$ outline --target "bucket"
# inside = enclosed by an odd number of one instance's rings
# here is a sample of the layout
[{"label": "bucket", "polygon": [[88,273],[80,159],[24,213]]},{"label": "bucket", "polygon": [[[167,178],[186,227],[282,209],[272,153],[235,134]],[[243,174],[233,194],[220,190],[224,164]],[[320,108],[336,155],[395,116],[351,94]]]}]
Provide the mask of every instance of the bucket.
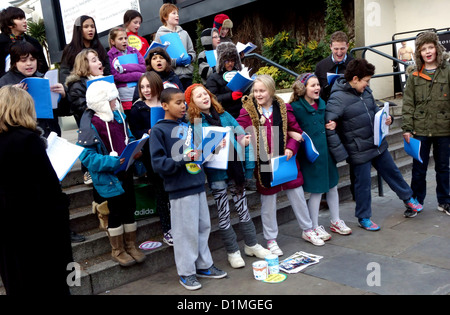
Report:
[{"label": "bucket", "polygon": [[266,261],[264,261],[260,260],[262,261],[257,261],[252,264],[253,269],[253,273],[256,280],[261,280],[261,281],[266,279],[268,275],[268,265]]},{"label": "bucket", "polygon": [[268,273],[271,274],[278,274],[279,272],[279,259],[277,255],[271,254],[266,256],[265,255],[265,260],[268,264]]}]

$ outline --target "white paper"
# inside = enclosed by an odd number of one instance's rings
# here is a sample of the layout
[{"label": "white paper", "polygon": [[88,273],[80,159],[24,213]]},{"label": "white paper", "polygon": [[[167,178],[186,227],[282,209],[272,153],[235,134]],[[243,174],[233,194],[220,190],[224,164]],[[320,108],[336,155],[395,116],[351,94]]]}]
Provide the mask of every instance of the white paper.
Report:
[{"label": "white paper", "polygon": [[[51,70],[47,71],[44,77],[48,79],[49,79],[49,81],[50,87],[58,83],[58,71],[56,68],[55,70]],[[56,109],[58,106],[58,101],[60,97],[60,94],[53,92],[51,92],[52,109]]]},{"label": "white paper", "polygon": [[203,127],[203,133],[205,136],[208,132],[208,130],[212,130],[220,132],[227,132],[225,139],[226,142],[225,147],[221,148],[217,154],[213,154],[209,160],[205,163],[205,167],[216,169],[222,169],[226,170],[228,167],[228,161],[230,145],[230,139],[231,127],[214,127]]},{"label": "white paper", "polygon": [[83,152],[84,148],[77,145],[71,143],[65,139],[57,136],[56,132],[51,132],[47,138],[48,146],[46,151],[50,161],[60,181],[62,181],[66,175],[74,165],[79,156]]},{"label": "white paper", "polygon": [[386,120],[389,115],[389,102],[385,102],[384,105],[383,109],[378,111],[375,116],[374,121],[374,144],[378,146],[380,146],[382,141],[383,140],[385,136],[389,134],[389,127],[390,126],[386,125]]}]

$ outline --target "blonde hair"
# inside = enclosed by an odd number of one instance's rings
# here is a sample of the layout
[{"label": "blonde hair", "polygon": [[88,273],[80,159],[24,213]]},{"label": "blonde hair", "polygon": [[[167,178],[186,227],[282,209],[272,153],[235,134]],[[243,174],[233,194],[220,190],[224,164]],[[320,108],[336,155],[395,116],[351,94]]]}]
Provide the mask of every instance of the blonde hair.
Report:
[{"label": "blonde hair", "polygon": [[29,93],[22,89],[10,85],[6,85],[0,89],[0,133],[7,132],[10,127],[24,127],[30,129],[35,130],[37,126],[36,115],[34,102]]},{"label": "blonde hair", "polygon": [[91,75],[90,71],[88,55],[90,53],[94,53],[98,58],[98,54],[94,49],[90,48],[86,48],[88,49],[83,49],[75,58],[73,69],[71,73],[80,77],[86,77],[90,75]]},{"label": "blonde hair", "polygon": [[251,94],[253,94],[253,88],[255,83],[257,82],[261,82],[268,90],[271,97],[274,97],[275,95],[276,89],[276,85],[274,80],[270,75],[264,74],[262,75],[258,75],[254,81],[253,84],[251,91]]},{"label": "blonde hair", "polygon": [[[203,85],[201,84],[196,85],[191,91],[191,95],[192,94],[194,90],[200,87],[203,87],[210,97],[211,99],[211,104],[214,108],[218,114],[221,114],[225,112],[225,111],[214,95]],[[190,97],[191,101],[188,105],[188,111],[187,109],[189,120],[192,124],[193,123],[195,118],[201,118],[201,111],[198,107],[193,100],[193,97]]]},{"label": "blonde hair", "polygon": [[111,29],[108,35],[108,38],[109,48],[112,48],[113,46],[112,40],[113,41],[114,41],[118,35],[118,33],[123,32],[126,34],[127,34],[126,28],[118,26],[120,27],[115,27]]},{"label": "blonde hair", "polygon": [[170,13],[175,10],[178,12],[179,10],[177,6],[171,3],[164,3],[160,8],[160,9],[159,13],[161,22],[166,26],[167,24],[167,19]]}]

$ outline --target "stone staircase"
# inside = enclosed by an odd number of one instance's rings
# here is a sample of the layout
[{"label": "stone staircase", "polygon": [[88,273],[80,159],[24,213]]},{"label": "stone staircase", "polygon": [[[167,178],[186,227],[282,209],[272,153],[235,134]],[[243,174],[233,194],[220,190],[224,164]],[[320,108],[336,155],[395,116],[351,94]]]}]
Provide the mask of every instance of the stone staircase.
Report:
[{"label": "stone staircase", "polygon": [[[98,218],[91,212],[92,194],[92,186],[82,184],[81,165],[78,161],[62,183],[64,191],[68,194],[71,202],[70,209],[71,229],[87,237],[85,242],[72,244],[74,260],[81,265],[81,286],[75,286],[70,289],[73,295],[87,295],[101,293],[121,285],[158,272],[174,264],[173,249],[165,244],[156,249],[145,251],[147,258],[144,263],[125,268],[110,259],[110,252],[111,248],[106,233],[98,228]],[[391,100],[399,105],[390,111],[396,118],[387,139],[390,145],[389,149],[399,168],[404,172],[411,170],[412,160],[403,150],[402,133],[399,127],[401,123],[401,99]],[[138,243],[150,240],[162,242],[162,232],[158,215],[138,221]],[[209,242],[211,251],[224,247],[218,232],[216,205],[206,185],[212,225],[212,229]],[[247,191],[249,209],[258,233],[262,231],[259,194],[254,191]],[[341,200],[351,199],[348,165],[344,162],[338,164],[340,179],[338,188]],[[295,219],[285,193],[280,193],[277,200],[278,212],[278,223],[282,224]],[[76,130],[63,131],[63,137],[74,143],[76,139]],[[237,217],[232,217],[232,223],[240,241],[242,236],[239,230]],[[378,186],[376,170],[372,171],[372,187]],[[231,209],[233,209],[233,203],[231,199]],[[237,214],[232,210],[232,216]]]}]

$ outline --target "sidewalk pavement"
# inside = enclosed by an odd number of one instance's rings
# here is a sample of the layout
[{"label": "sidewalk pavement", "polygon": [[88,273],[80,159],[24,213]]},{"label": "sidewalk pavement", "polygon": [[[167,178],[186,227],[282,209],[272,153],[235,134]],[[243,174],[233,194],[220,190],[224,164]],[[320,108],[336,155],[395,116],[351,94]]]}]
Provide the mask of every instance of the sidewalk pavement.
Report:
[{"label": "sidewalk pavement", "polygon": [[[301,232],[295,220],[279,226],[278,244],[284,253],[280,261],[298,251],[303,251],[323,256],[319,263],[308,267],[298,274],[288,274],[286,281],[276,284],[264,283],[253,279],[252,262],[260,259],[245,256],[243,249],[244,244],[240,242],[241,253],[247,265],[241,269],[230,268],[224,248],[212,252],[215,265],[229,274],[225,279],[199,279],[203,287],[196,291],[189,291],[180,285],[175,267],[170,267],[163,271],[103,293],[109,295],[183,295],[179,299],[197,299],[203,295],[215,295],[225,299],[227,295],[240,295],[255,299],[260,295],[268,296],[301,294],[306,295],[364,295],[369,294],[392,295],[450,295],[450,216],[437,210],[435,175],[434,169],[430,167],[428,173],[428,189],[423,211],[414,218],[405,218],[403,214],[405,207],[392,190],[384,182],[384,196],[380,197],[376,188],[372,190],[372,199],[373,221],[382,228],[377,232],[370,232],[358,227],[357,220],[354,216],[354,201],[340,202],[340,216],[354,232],[348,236],[342,236],[331,232],[333,238],[320,248],[301,239]],[[329,210],[321,210],[319,221],[329,232]],[[261,232],[258,236],[261,245],[266,245]],[[410,184],[410,174],[405,174],[405,180]]]}]

